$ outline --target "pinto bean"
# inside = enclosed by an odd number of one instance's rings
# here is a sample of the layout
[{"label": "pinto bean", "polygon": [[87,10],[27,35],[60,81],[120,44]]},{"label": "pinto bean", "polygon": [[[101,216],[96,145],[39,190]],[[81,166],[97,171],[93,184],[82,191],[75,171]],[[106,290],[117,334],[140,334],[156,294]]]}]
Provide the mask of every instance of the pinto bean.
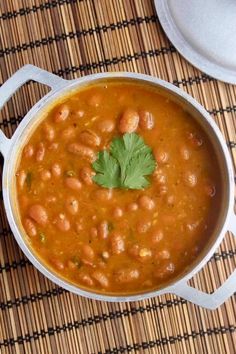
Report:
[{"label": "pinto bean", "polygon": [[72,215],[76,215],[78,213],[79,205],[79,204],[76,198],[72,196],[71,196],[67,198],[65,204],[66,210]]},{"label": "pinto bean", "polygon": [[187,136],[188,140],[193,148],[196,149],[200,148],[203,144],[203,140],[201,136],[197,133],[195,133],[191,132],[190,134],[189,132]]},{"label": "pinto bean", "polygon": [[155,206],[155,204],[153,200],[148,196],[144,195],[140,197],[139,196],[138,203],[140,207],[141,208],[147,210],[153,210]]},{"label": "pinto bean", "polygon": [[124,284],[129,283],[138,279],[140,275],[139,270],[135,268],[123,268],[125,269],[121,269],[116,272],[115,271],[114,277],[115,275],[115,281],[118,283]]},{"label": "pinto bean", "polygon": [[50,142],[52,142],[54,140],[55,136],[55,131],[53,127],[47,123],[44,126],[43,131],[45,135],[46,140]]},{"label": "pinto bean", "polygon": [[94,192],[94,195],[96,199],[100,202],[105,202],[111,200],[113,193],[112,189],[107,189],[103,188],[105,189],[99,189]]},{"label": "pinto bean", "polygon": [[86,167],[81,168],[79,172],[79,174],[81,181],[87,185],[91,185],[93,184],[93,180],[92,179],[95,174],[95,173],[90,167],[84,166]]},{"label": "pinto bean", "polygon": [[51,168],[51,170],[53,177],[56,177],[57,178],[61,176],[61,168],[60,164],[56,163],[54,163]]},{"label": "pinto bean", "polygon": [[108,133],[112,132],[115,128],[115,123],[111,120],[103,120],[99,122],[97,126],[99,130],[103,133]]},{"label": "pinto bean", "polygon": [[210,197],[214,197],[216,193],[216,188],[214,184],[209,182],[204,186],[204,191],[206,195]]},{"label": "pinto bean", "polygon": [[37,147],[36,154],[36,161],[39,162],[43,161],[45,154],[45,148],[44,143],[40,142]]},{"label": "pinto bean", "polygon": [[73,127],[69,127],[65,129],[61,132],[61,138],[64,140],[69,140],[75,137],[75,128]]},{"label": "pinto bean", "polygon": [[63,270],[65,267],[63,262],[56,258],[52,258],[51,261],[51,262],[55,268],[59,270]]},{"label": "pinto bean", "polygon": [[161,278],[161,279],[169,275],[170,276],[173,272],[174,274],[175,268],[175,267],[174,263],[170,262],[167,263],[161,266],[157,267],[156,273],[153,275],[157,278]]},{"label": "pinto bean", "polygon": [[139,119],[139,125],[142,130],[151,130],[154,126],[154,118],[153,114],[148,111],[142,110],[140,111],[139,112],[140,121]]},{"label": "pinto bean", "polygon": [[133,211],[139,210],[137,209],[139,208],[138,204],[133,202],[133,203],[128,204],[127,209],[127,210],[132,212]]},{"label": "pinto bean", "polygon": [[115,207],[112,213],[113,217],[115,218],[119,218],[123,216],[123,211],[120,207],[116,207],[116,209]]},{"label": "pinto bean", "polygon": [[110,238],[111,252],[114,254],[119,254],[125,251],[125,244],[123,235],[122,235],[119,233],[114,231],[111,235]]},{"label": "pinto bean", "polygon": [[24,170],[22,170],[16,173],[16,175],[18,184],[21,190],[22,189],[23,189],[25,181],[26,181],[27,174],[26,173]]},{"label": "pinto bean", "polygon": [[154,151],[154,156],[156,160],[159,164],[164,164],[168,163],[169,159],[169,155],[168,152],[167,152],[163,150],[159,150],[159,148],[155,148]]},{"label": "pinto bean", "polygon": [[98,236],[102,239],[106,239],[108,237],[109,231],[109,226],[107,221],[103,221],[100,223],[99,224],[97,228]]},{"label": "pinto bean", "polygon": [[45,226],[48,222],[48,215],[46,210],[42,205],[38,204],[35,204],[31,206],[28,211],[28,215],[38,224],[42,226]]},{"label": "pinto bean", "polygon": [[164,250],[159,251],[156,253],[156,257],[157,259],[161,259],[165,260],[170,258],[170,252],[166,249],[162,249]]},{"label": "pinto bean", "polygon": [[190,156],[190,150],[185,146],[181,146],[180,149],[180,155],[183,160],[189,160]]},{"label": "pinto bean", "polygon": [[64,215],[66,214],[61,213],[55,218],[54,223],[59,230],[63,232],[69,231],[70,229],[70,222],[66,216]]},{"label": "pinto bean", "polygon": [[157,168],[154,172],[153,174],[153,178],[156,183],[160,185],[162,185],[166,184],[167,180],[167,178],[163,171],[161,169]]},{"label": "pinto bean", "polygon": [[152,252],[150,248],[142,247],[142,248],[137,244],[133,244],[128,250],[129,255],[135,259],[139,262],[144,263],[147,261],[149,261],[152,256]]},{"label": "pinto bean", "polygon": [[33,237],[37,235],[37,230],[34,223],[31,219],[27,218],[26,218],[24,222],[24,226],[26,231],[29,236]]},{"label": "pinto bean", "polygon": [[42,181],[48,181],[51,177],[51,172],[48,170],[42,170],[40,173],[40,177]]},{"label": "pinto bean", "polygon": [[79,135],[79,140],[84,144],[92,147],[96,147],[100,145],[101,141],[101,138],[93,131],[89,129],[82,131]]},{"label": "pinto bean", "polygon": [[134,132],[138,128],[139,120],[139,116],[137,112],[137,111],[134,110],[129,108],[125,110],[120,119],[118,128],[121,133],[130,133]]},{"label": "pinto bean", "polygon": [[29,158],[31,158],[34,154],[34,148],[32,144],[29,144],[25,146],[24,151],[24,157]]},{"label": "pinto bean", "polygon": [[154,229],[151,235],[151,241],[153,245],[154,243],[154,245],[158,243],[163,239],[164,235],[163,231],[161,229],[157,228],[155,229]]},{"label": "pinto bean", "polygon": [[158,188],[157,192],[159,196],[161,196],[166,195],[168,191],[168,187],[164,184],[162,184],[158,186]]},{"label": "pinto bean", "polygon": [[97,270],[93,272],[92,276],[103,288],[107,288],[109,285],[109,281],[106,275],[102,272],[98,270]]},{"label": "pinto bean", "polygon": [[94,285],[94,282],[92,278],[88,274],[83,272],[84,273],[79,273],[78,276],[79,280],[85,285],[89,286],[90,287]]},{"label": "pinto bean", "polygon": [[74,154],[84,159],[89,161],[90,162],[94,162],[96,158],[96,156],[93,150],[90,148],[79,143],[70,143],[67,148],[69,152]]},{"label": "pinto bean", "polygon": [[188,222],[185,227],[187,231],[191,233],[195,231],[197,229],[200,224],[200,220],[197,220],[193,222]]},{"label": "pinto bean", "polygon": [[76,117],[81,118],[84,116],[85,112],[82,110],[77,110],[75,113]]},{"label": "pinto bean", "polygon": [[197,182],[197,178],[196,174],[190,171],[186,171],[183,176],[183,179],[186,186],[191,187],[191,188],[196,186]]},{"label": "pinto bean", "polygon": [[73,177],[68,177],[65,179],[65,183],[67,187],[71,189],[76,191],[80,190],[82,186],[80,181],[77,178]]},{"label": "pinto bean", "polygon": [[85,243],[82,247],[82,254],[84,258],[90,261],[94,260],[95,254],[95,253],[93,249],[90,245],[86,244]]},{"label": "pinto bean", "polygon": [[108,260],[110,256],[109,252],[105,251],[102,252],[102,257],[104,260]]},{"label": "pinto bean", "polygon": [[55,114],[54,119],[55,123],[59,123],[64,121],[68,118],[70,111],[68,105],[64,104],[62,105],[61,105]]},{"label": "pinto bean", "polygon": [[52,151],[56,151],[58,149],[59,145],[58,143],[54,142],[55,143],[51,143],[48,147],[48,149]]},{"label": "pinto bean", "polygon": [[173,206],[175,203],[175,196],[173,195],[168,195],[166,198],[166,203],[171,206]]},{"label": "pinto bean", "polygon": [[151,222],[146,220],[140,220],[137,224],[137,232],[140,233],[146,233],[149,229],[151,226]]}]

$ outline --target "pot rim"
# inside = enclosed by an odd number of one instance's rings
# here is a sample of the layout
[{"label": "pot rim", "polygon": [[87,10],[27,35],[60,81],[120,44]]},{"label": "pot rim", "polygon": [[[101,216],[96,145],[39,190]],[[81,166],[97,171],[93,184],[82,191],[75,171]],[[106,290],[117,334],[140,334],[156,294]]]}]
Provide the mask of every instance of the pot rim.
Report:
[{"label": "pot rim", "polygon": [[[63,85],[57,85],[45,96],[30,109],[16,130],[13,136],[9,141],[9,145],[4,164],[3,175],[3,195],[4,203],[9,223],[17,242],[24,253],[37,269],[53,282],[67,290],[91,299],[112,302],[125,302],[142,300],[168,293],[175,293],[176,289],[195,275],[205,265],[221,242],[227,229],[227,225],[232,214],[234,200],[233,195],[234,182],[232,162],[226,144],[220,131],[216,124],[205,109],[193,98],[189,95],[175,86],[163,80],[147,75],[128,72],[110,72],[89,75],[78,79],[70,80],[65,80],[61,79]],[[107,295],[86,290],[78,287],[65,280],[52,271],[37,257],[27,244],[22,233],[16,223],[11,204],[11,193],[10,182],[12,177],[11,170],[14,170],[14,163],[12,167],[12,159],[17,153],[17,144],[19,137],[27,135],[30,129],[26,129],[30,121],[35,121],[40,117],[39,112],[43,112],[46,107],[64,95],[69,94],[73,89],[77,89],[81,86],[106,79],[111,79],[113,78],[120,78],[131,79],[153,84],[158,87],[176,95],[182,99],[189,105],[194,107],[205,121],[214,134],[217,143],[224,158],[227,168],[228,191],[227,198],[227,209],[219,234],[206,254],[191,270],[187,271],[184,276],[177,280],[173,279],[174,283],[159,289],[141,293],[121,296],[117,295]]]}]

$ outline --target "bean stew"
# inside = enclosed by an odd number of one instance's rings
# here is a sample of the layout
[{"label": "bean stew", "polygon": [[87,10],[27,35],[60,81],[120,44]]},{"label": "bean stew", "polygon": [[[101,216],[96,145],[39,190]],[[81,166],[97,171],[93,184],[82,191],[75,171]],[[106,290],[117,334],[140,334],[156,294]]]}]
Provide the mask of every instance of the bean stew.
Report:
[{"label": "bean stew", "polygon": [[207,136],[193,118],[181,106],[162,94],[154,87],[124,79],[112,79],[87,86],[64,97],[47,112],[46,116],[32,133],[20,156],[16,174],[18,209],[27,240],[42,262],[64,279],[82,288],[101,293],[123,295],[148,291],[159,288],[176,277],[192,264],[209,240],[212,234],[220,203],[221,187],[220,170],[214,150]]}]

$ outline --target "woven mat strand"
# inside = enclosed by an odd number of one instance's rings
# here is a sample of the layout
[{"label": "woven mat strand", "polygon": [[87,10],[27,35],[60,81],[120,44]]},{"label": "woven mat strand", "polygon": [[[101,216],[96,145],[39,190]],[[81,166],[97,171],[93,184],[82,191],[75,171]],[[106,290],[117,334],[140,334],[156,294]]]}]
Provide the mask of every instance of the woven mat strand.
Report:
[{"label": "woven mat strand", "polygon": [[[1,199],[0,233],[0,353],[46,353],[149,353],[190,353],[205,354],[236,353],[236,304],[234,295],[216,311],[208,311],[200,308],[172,295],[161,296],[150,300],[124,304],[112,304],[92,301],[73,295],[51,283],[34,268],[19,249],[9,228]],[[236,86],[225,84],[209,77],[196,69],[182,58],[166,37],[160,25],[151,0],[62,0],[45,2],[38,0],[19,0],[5,1],[1,0],[0,5],[0,83],[2,83],[19,68],[26,63],[31,63],[69,79],[97,72],[125,70],[150,74],[169,81],[187,92],[199,101],[210,113],[220,128],[228,144],[235,166],[236,158],[235,146],[236,136]],[[210,292],[217,288],[236,267],[236,242],[232,235],[228,234],[215,254],[202,271],[191,280],[191,284],[199,289]],[[18,91],[0,113],[0,127],[10,137],[25,114],[34,103],[48,91],[39,84],[28,83]]]}]

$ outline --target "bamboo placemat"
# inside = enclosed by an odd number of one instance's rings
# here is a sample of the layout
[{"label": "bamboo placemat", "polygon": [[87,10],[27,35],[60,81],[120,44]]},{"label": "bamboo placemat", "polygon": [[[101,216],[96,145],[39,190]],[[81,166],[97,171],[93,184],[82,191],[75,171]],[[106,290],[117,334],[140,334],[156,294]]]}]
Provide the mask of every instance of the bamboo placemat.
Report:
[{"label": "bamboo placemat", "polygon": [[[51,283],[34,268],[19,249],[9,228],[1,199],[0,241],[0,353],[64,353],[172,353],[201,354],[236,353],[236,307],[235,296],[231,298],[216,311],[208,311],[193,305],[175,296],[168,295],[134,303],[114,304],[92,301],[73,295]],[[61,0],[44,2],[43,0],[0,0],[0,83],[4,81],[24,64],[31,63],[69,79],[96,72],[122,70],[140,72],[153,75],[173,83],[193,96],[208,110],[219,126],[228,144],[235,166],[236,158],[235,145],[236,137],[236,86],[222,83],[209,77],[196,69],[182,58],[168,40],[161,27],[151,0]],[[236,267],[236,240],[229,233],[215,254],[202,271],[191,280],[191,284],[200,289],[210,292],[217,288]],[[45,87],[30,82],[17,92],[0,114],[0,125],[9,138],[26,112],[46,91]]]}]

